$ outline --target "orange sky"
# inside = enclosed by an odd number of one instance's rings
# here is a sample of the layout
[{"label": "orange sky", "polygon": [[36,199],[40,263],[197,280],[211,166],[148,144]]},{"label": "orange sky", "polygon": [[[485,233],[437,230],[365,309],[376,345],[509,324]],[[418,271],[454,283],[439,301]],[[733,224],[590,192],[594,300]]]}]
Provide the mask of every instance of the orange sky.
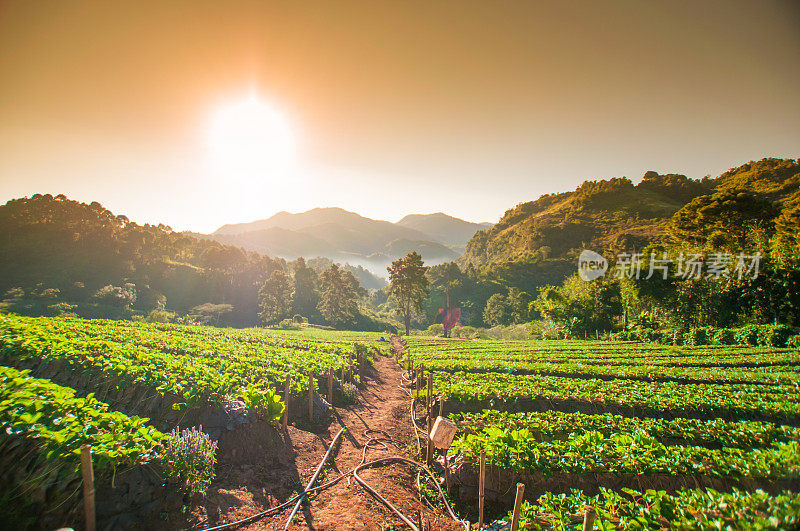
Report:
[{"label": "orange sky", "polygon": [[[210,231],[222,224],[266,217],[279,210],[301,211],[318,206],[339,206],[375,218],[395,220],[407,213],[442,211],[474,221],[496,221],[505,210],[542,194],[572,189],[583,180],[626,175],[637,181],[646,170],[685,173],[693,177],[718,173],[755,157],[800,157],[800,9],[797,2],[686,1],[574,2],[491,1],[317,2],[102,1],[94,2],[0,0],[0,201],[35,193],[64,193],[77,200],[96,201],[139,222],[164,222],[178,229]],[[284,113],[293,125],[298,144],[297,163],[289,183],[230,181],[208,170],[207,123],[214,110],[253,91]]]}]

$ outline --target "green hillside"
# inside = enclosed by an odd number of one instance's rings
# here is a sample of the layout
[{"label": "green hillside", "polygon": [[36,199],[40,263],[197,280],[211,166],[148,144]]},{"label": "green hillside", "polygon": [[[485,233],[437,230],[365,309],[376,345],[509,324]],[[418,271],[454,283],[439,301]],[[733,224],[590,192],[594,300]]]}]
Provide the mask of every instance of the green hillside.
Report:
[{"label": "green hillside", "polygon": [[793,203],[798,200],[800,185],[800,165],[794,159],[763,159],[730,170],[716,178],[692,179],[680,174],[659,174],[650,170],[637,185],[625,177],[598,181],[586,181],[573,192],[545,195],[534,201],[523,203],[508,211],[494,227],[476,234],[468,243],[466,253],[457,261],[461,265],[485,266],[507,261],[555,258],[571,258],[584,247],[601,252],[609,250],[640,249],[655,237],[664,233],[672,216],[695,197],[723,190],[746,189],[762,194],[778,205]]}]

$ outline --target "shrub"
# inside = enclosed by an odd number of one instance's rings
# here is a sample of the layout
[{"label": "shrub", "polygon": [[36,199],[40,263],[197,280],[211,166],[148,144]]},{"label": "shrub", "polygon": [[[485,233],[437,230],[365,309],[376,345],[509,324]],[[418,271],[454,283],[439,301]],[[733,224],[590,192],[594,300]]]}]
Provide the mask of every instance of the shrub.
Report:
[{"label": "shrub", "polygon": [[786,347],[791,348],[800,348],[800,334],[798,334],[789,337],[786,342]]},{"label": "shrub", "polygon": [[692,328],[685,334],[685,344],[691,346],[695,346],[706,345],[710,343],[709,330],[705,327],[698,327]]},{"label": "shrub", "polygon": [[720,345],[736,345],[735,330],[728,328],[720,328],[715,331],[712,337],[714,343]]},{"label": "shrub", "polygon": [[102,305],[124,308],[130,308],[136,301],[136,290],[133,284],[128,283],[121,287],[110,285],[103,287],[94,294],[94,298],[96,302]]},{"label": "shrub", "polygon": [[184,482],[184,486],[190,495],[199,494],[204,497],[214,477],[214,467],[216,459],[217,442],[210,439],[209,435],[203,432],[201,426],[182,430],[174,429],[165,441],[161,443],[161,454],[167,474],[171,477]]},{"label": "shrub", "polygon": [[673,332],[672,337],[672,344],[676,346],[680,346],[684,345],[684,334],[681,332],[677,330]]},{"label": "shrub", "polygon": [[427,328],[427,330],[428,334],[438,336],[438,335],[442,335],[444,333],[444,329],[442,324],[436,323],[431,325]]},{"label": "shrub", "polygon": [[759,327],[758,334],[758,345],[762,346],[779,347],[783,347],[786,343],[792,333],[792,329],[785,325],[763,325]]},{"label": "shrub", "polygon": [[284,330],[299,330],[302,328],[293,321],[294,320],[289,319],[284,319],[272,327],[273,328]]},{"label": "shrub", "polygon": [[463,326],[459,327],[454,327],[451,331],[451,336],[461,338],[471,338],[476,334],[477,330],[475,327],[469,326]]},{"label": "shrub", "polygon": [[747,325],[740,328],[735,332],[735,338],[736,344],[754,346],[758,344],[758,325]]},{"label": "shrub", "polygon": [[76,317],[77,315],[75,311],[79,305],[75,304],[72,304],[65,302],[59,302],[54,304],[48,305],[45,313],[47,316],[68,317]]},{"label": "shrub", "polygon": [[155,310],[150,311],[145,319],[146,322],[157,323],[168,323],[176,321],[176,315],[175,313],[163,310],[153,309]]}]

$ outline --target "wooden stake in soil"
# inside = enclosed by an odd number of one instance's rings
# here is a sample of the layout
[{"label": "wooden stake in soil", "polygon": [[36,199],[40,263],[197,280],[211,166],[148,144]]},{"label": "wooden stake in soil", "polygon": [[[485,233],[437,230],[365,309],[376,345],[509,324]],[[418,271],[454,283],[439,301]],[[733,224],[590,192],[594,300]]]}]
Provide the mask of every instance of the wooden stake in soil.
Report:
[{"label": "wooden stake in soil", "polygon": [[309,375],[309,387],[308,406],[308,410],[309,422],[313,422],[313,408],[314,386],[314,380],[313,375]]},{"label": "wooden stake in soil", "polygon": [[415,375],[416,389],[416,398],[419,399],[420,389],[421,385],[420,384],[420,380],[421,376],[424,372],[424,364],[420,363],[418,367]]},{"label": "wooden stake in soil", "polygon": [[431,408],[432,393],[433,387],[433,373],[429,370],[428,375],[426,399],[427,417],[427,431],[428,435],[427,446],[427,463],[429,467],[432,465],[434,452],[433,441],[430,434],[433,426],[433,420]]},{"label": "wooden stake in soil", "polygon": [[94,480],[91,445],[83,445],[81,448],[81,467],[83,483],[83,491],[85,515],[85,526],[87,531],[95,531],[95,495]]},{"label": "wooden stake in soil", "polygon": [[479,530],[483,528],[484,518],[484,504],[485,482],[485,450],[481,450],[480,455],[479,482],[478,505],[478,528]]},{"label": "wooden stake in soil", "polygon": [[519,516],[521,504],[523,500],[525,485],[522,483],[517,483],[516,488],[516,494],[511,527],[511,531],[517,531],[519,524]]},{"label": "wooden stake in soil", "polygon": [[286,378],[285,387],[284,398],[284,402],[285,408],[282,421],[282,425],[284,430],[288,429],[289,400],[290,387],[291,381],[291,376],[289,373]]},{"label": "wooden stake in soil", "polygon": [[342,366],[341,371],[341,376],[340,380],[343,385],[345,382],[345,366]]},{"label": "wooden stake in soil", "polygon": [[333,369],[329,367],[328,376],[328,400],[332,407],[333,405]]},{"label": "wooden stake in soil", "polygon": [[448,450],[445,450],[444,453],[445,480],[446,491],[449,496],[450,494],[451,486],[449,465]]},{"label": "wooden stake in soil", "polygon": [[590,531],[593,529],[593,525],[596,517],[596,513],[593,507],[586,505],[585,508],[583,527],[582,526],[583,531]]}]

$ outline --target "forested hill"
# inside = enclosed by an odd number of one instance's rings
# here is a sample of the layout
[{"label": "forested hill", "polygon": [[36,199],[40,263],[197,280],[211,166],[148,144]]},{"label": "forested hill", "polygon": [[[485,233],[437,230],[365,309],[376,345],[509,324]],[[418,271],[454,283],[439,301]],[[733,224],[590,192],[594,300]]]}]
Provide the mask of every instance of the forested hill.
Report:
[{"label": "forested hill", "polygon": [[491,266],[502,263],[515,262],[535,263],[550,258],[572,259],[585,247],[599,252],[640,249],[656,236],[663,234],[673,215],[695,197],[721,191],[744,189],[764,195],[778,206],[798,201],[800,185],[800,166],[795,159],[770,159],[748,163],[728,171],[716,178],[691,179],[681,174],[660,174],[650,171],[645,174],[641,182],[635,185],[627,178],[585,182],[574,191],[545,195],[534,201],[523,203],[508,211],[493,228],[477,233],[468,243],[466,252],[458,261],[461,266]]},{"label": "forested hill", "polygon": [[6,294],[5,303],[32,313],[58,314],[74,312],[86,317],[123,317],[128,310],[148,311],[166,308],[182,313],[207,303],[231,305],[228,323],[255,324],[258,310],[257,289],[273,271],[287,268],[284,261],[215,242],[199,240],[173,231],[168,226],[140,225],[123,216],[114,214],[95,201],[90,204],[69,200],[64,195],[37,194],[31,197],[12,200],[0,207],[0,293]]}]

